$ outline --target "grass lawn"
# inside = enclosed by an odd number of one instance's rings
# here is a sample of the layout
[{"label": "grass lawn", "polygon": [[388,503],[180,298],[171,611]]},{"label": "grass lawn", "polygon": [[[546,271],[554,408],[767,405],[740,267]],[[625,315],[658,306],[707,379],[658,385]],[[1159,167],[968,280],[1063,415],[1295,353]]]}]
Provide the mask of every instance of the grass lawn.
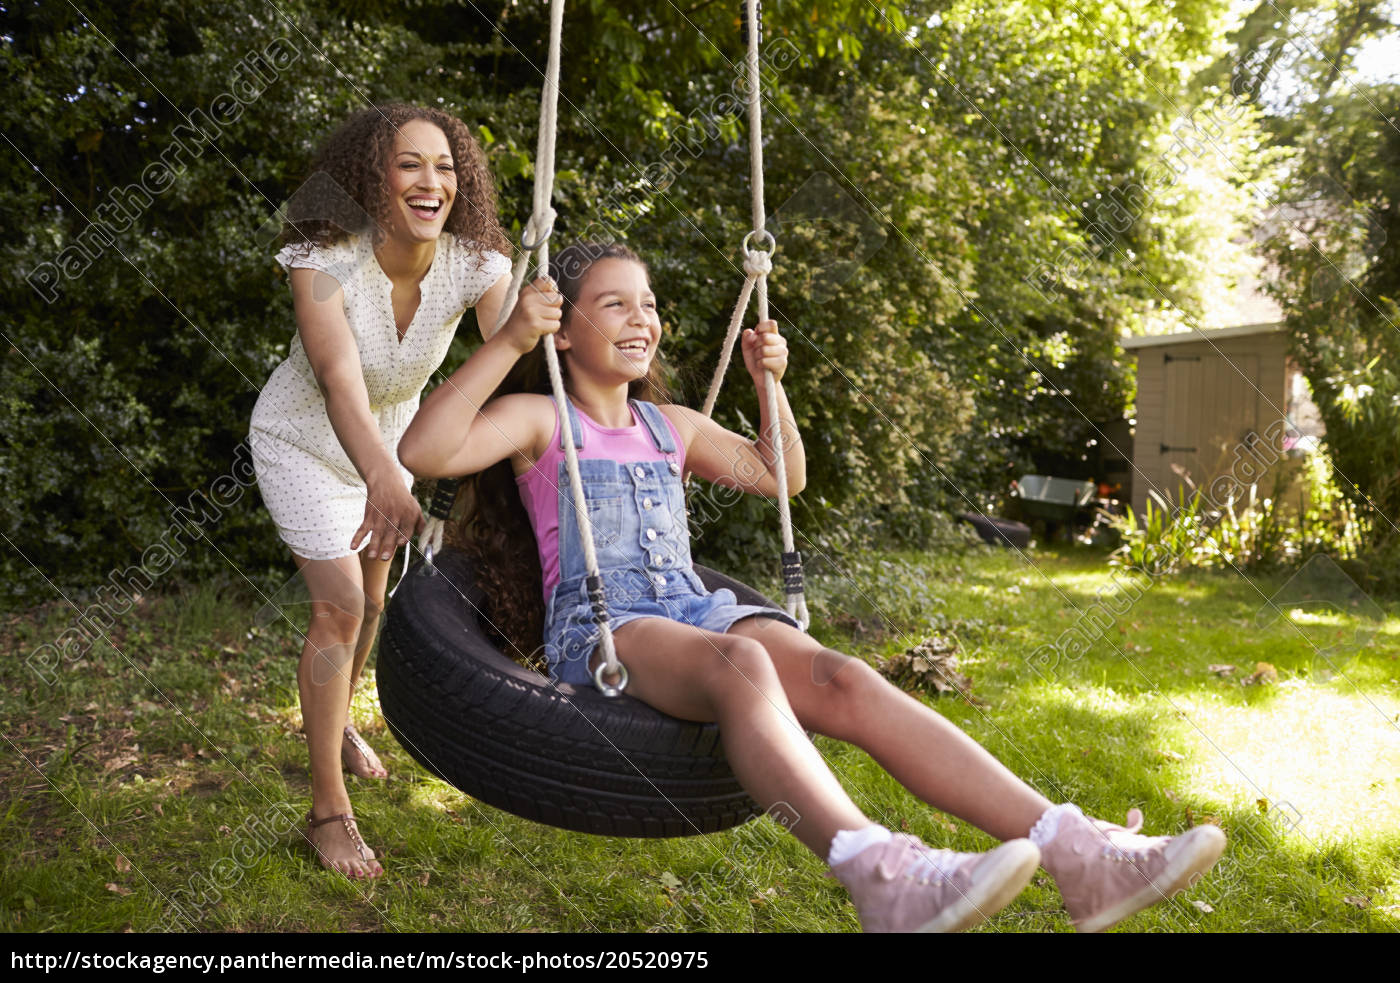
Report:
[{"label": "grass lawn", "polygon": [[[72,625],[77,612],[64,603],[8,618],[1,629],[9,656],[0,666],[0,718],[8,748],[0,763],[5,805],[0,824],[0,927],[7,931],[302,930],[857,931],[854,911],[817,861],[765,819],[720,835],[664,841],[606,840],[531,824],[467,798],[424,772],[389,736],[368,685],[356,700],[355,721],[392,771],[388,783],[349,779],[362,830],[384,861],[387,876],[371,884],[351,883],[315,865],[292,828],[308,804],[308,780],[295,691],[296,637],[289,628],[255,628],[255,601],[209,590],[147,601],[127,613],[102,644],[47,685],[25,666],[25,656]],[[826,577],[813,606],[823,642],[871,658],[900,653],[936,630],[954,635],[973,700],[944,694],[934,704],[1048,796],[1117,822],[1135,805],[1146,813],[1148,834],[1179,832],[1194,823],[1216,822],[1230,834],[1230,847],[1213,875],[1192,890],[1123,923],[1134,931],[1394,931],[1400,919],[1400,607],[1385,601],[1383,622],[1312,610],[1259,617],[1283,581],[1202,574],[1129,590],[1111,579],[1100,552],[1037,551],[1029,563],[1001,552],[938,560],[905,556],[873,566],[856,589]],[[940,846],[985,850],[989,837],[914,800],[860,751],[822,739],[828,761],[869,816]],[[1070,927],[1052,882],[1044,876],[981,931],[1067,931]],[[1044,647],[1072,628],[1084,642],[1053,665]]]}]

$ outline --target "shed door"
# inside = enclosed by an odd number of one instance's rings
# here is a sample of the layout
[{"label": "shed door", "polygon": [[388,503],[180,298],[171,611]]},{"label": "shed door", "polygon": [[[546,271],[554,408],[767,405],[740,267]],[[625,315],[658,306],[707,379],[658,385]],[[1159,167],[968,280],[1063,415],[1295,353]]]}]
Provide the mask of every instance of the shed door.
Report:
[{"label": "shed door", "polygon": [[1259,356],[1251,354],[1232,354],[1228,359],[1216,354],[1189,356],[1166,354],[1165,361],[1166,419],[1161,447],[1163,487],[1173,491],[1180,482],[1173,464],[1184,470],[1198,487],[1207,486],[1212,478],[1231,469],[1235,449],[1247,434],[1258,431],[1259,399],[1258,389]]}]

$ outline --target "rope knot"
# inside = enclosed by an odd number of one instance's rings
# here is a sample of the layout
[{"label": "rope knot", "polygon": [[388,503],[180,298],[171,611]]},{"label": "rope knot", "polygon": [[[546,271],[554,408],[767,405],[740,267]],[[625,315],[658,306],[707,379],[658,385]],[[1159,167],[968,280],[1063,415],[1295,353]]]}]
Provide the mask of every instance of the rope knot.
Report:
[{"label": "rope knot", "polygon": [[750,249],[746,251],[744,268],[747,275],[753,278],[769,275],[772,271],[771,253],[765,251]]}]

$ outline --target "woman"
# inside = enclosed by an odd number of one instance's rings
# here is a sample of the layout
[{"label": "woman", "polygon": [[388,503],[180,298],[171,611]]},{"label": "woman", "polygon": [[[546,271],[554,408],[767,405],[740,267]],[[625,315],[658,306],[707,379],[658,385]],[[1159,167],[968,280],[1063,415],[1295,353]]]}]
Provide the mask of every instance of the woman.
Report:
[{"label": "woman", "polygon": [[260,492],[309,590],[312,612],[298,671],[299,693],[311,764],[312,802],[305,833],[324,865],[354,878],[379,876],[383,869],[359,834],[340,767],[366,778],[387,777],[380,760],[348,722],[349,703],[374,639],[393,552],[424,525],[421,510],[411,493],[412,475],[397,463],[396,443],[416,411],[422,389],[445,355],[463,313],[472,306],[483,338],[493,330],[509,281],[508,245],[497,221],[494,189],[481,149],[462,122],[439,110],[396,104],[367,108],[351,116],[329,137],[317,157],[311,178],[291,201],[278,260],[288,270],[298,326],[288,357],[273,372],[253,411],[250,439]]}]

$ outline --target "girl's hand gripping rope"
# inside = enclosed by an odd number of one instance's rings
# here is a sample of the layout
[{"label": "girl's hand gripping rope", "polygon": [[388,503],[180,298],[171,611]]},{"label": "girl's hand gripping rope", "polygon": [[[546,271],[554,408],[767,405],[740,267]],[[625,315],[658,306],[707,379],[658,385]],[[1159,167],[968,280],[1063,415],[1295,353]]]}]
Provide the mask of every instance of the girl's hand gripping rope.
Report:
[{"label": "girl's hand gripping rope", "polygon": [[561,326],[563,297],[550,277],[543,276],[521,288],[518,300],[501,332],[505,339],[521,356],[532,350],[543,335],[556,333]]},{"label": "girl's hand gripping rope", "polygon": [[745,330],[742,336],[742,345],[745,364],[757,387],[762,391],[764,370],[771,371],[776,381],[780,381],[787,367],[788,351],[786,340],[780,335],[775,320],[761,321],[752,329]]}]

